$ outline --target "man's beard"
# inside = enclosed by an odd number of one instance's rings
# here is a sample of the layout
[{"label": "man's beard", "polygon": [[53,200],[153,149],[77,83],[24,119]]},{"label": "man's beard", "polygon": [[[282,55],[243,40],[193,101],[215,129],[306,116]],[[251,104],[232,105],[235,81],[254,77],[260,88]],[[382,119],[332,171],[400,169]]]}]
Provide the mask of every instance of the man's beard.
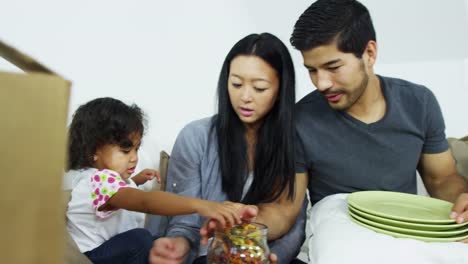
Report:
[{"label": "man's beard", "polygon": [[362,77],[362,80],[358,86],[357,85],[358,88],[353,90],[350,94],[350,92],[346,92],[347,102],[343,105],[331,105],[335,110],[344,111],[348,110],[350,108],[360,99],[367,87],[369,81],[369,77],[367,73],[365,71],[364,64],[365,63],[361,62],[360,73]]}]

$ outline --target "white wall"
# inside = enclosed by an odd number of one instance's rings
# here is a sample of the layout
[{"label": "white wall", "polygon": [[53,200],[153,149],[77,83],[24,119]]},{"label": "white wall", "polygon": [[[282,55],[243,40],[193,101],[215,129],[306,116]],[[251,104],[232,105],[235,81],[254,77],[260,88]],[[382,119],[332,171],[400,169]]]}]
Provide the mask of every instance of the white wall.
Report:
[{"label": "white wall", "polygon": [[362,1],[367,4],[372,13],[375,24],[379,46],[379,62],[376,68],[376,72],[385,75],[399,77],[423,84],[432,90],[437,97],[445,118],[447,136],[459,137],[468,135],[468,109],[467,105],[468,89],[468,0],[453,0],[449,1],[437,0],[395,0],[383,3],[376,0]]},{"label": "white wall", "polygon": [[[0,22],[0,38],[41,61],[73,82],[70,114],[82,103],[97,97],[110,96],[140,105],[148,115],[149,127],[144,147],[154,157],[142,157],[149,162],[155,162],[160,149],[171,150],[177,133],[187,122],[214,114],[215,107],[215,94],[217,78],[224,56],[237,40],[249,33],[267,31],[275,34],[289,45],[289,37],[296,19],[312,1],[300,0],[289,1],[251,0],[222,1],[218,0],[180,0],[176,1],[144,0],[127,1],[117,0],[85,0],[77,1],[55,0],[0,0],[1,11]],[[377,73],[404,78],[427,85],[438,97],[446,119],[447,135],[457,137],[468,134],[468,109],[461,106],[468,100],[468,19],[468,0],[395,0],[391,1],[365,0],[366,4],[372,13],[378,36],[379,54]],[[298,100],[313,88],[303,67],[300,54],[291,48],[298,79]],[[0,69],[13,69],[5,62],[0,60]]]}]

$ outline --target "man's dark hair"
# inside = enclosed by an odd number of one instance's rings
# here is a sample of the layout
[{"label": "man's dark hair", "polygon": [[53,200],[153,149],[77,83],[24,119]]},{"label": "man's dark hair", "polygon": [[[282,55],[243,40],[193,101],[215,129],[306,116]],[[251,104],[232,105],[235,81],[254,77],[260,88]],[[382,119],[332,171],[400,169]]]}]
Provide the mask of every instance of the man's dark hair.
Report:
[{"label": "man's dark hair", "polygon": [[355,0],[318,0],[309,7],[305,11],[296,22],[290,41],[293,46],[300,51],[304,51],[312,49],[322,45],[332,44],[336,40],[337,48],[342,52],[349,53],[353,53],[357,58],[361,58],[364,51],[369,41],[373,40],[376,41],[376,36],[371,17],[367,8],[362,4]]}]

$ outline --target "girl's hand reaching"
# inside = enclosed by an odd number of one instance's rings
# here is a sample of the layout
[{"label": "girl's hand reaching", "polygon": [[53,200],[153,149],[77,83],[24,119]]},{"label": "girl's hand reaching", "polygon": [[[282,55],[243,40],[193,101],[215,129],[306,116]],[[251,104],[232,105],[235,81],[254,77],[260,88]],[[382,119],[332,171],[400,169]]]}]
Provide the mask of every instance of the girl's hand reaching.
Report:
[{"label": "girl's hand reaching", "polygon": [[160,175],[158,171],[151,169],[145,169],[136,175],[137,176],[132,177],[132,180],[138,185],[144,184],[145,183],[149,180],[151,180],[155,178],[157,179],[158,183],[160,183]]},{"label": "girl's hand reaching", "polygon": [[198,200],[195,204],[195,211],[199,214],[204,217],[212,220],[216,220],[223,229],[226,226],[232,226],[241,223],[241,218],[239,212],[239,208],[243,206],[242,204],[238,204],[226,201],[222,203],[218,202],[203,200]]},{"label": "girl's hand reaching", "polygon": [[[248,222],[254,221],[258,213],[258,207],[254,205],[246,205],[238,203],[234,203],[228,201],[223,203],[231,204],[236,210],[238,217],[239,215],[242,221],[237,223]],[[215,230],[225,227],[223,226],[219,227],[219,223],[209,218],[204,224],[200,230],[201,240],[202,245],[207,245],[209,238],[213,236]]]}]

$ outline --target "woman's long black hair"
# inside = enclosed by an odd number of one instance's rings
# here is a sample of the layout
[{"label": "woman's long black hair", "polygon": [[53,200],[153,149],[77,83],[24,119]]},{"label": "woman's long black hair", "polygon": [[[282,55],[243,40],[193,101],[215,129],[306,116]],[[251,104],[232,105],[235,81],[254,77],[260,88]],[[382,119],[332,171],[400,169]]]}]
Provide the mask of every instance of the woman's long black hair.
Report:
[{"label": "woman's long black hair", "polygon": [[[212,128],[216,131],[223,191],[228,194],[229,200],[251,204],[270,202],[275,200],[286,190],[290,200],[294,197],[295,172],[294,167],[294,119],[293,110],[295,102],[295,76],[293,64],[289,51],[280,39],[268,33],[249,35],[237,42],[230,51],[226,57],[221,70],[218,83],[218,114],[213,117]],[[245,127],[232,107],[228,92],[228,82],[231,61],[239,55],[258,56],[276,70],[280,81],[280,87],[277,102],[266,116],[257,132],[257,141],[255,146],[253,180],[251,187],[242,200],[243,188],[248,175],[247,145],[245,135]]]}]

